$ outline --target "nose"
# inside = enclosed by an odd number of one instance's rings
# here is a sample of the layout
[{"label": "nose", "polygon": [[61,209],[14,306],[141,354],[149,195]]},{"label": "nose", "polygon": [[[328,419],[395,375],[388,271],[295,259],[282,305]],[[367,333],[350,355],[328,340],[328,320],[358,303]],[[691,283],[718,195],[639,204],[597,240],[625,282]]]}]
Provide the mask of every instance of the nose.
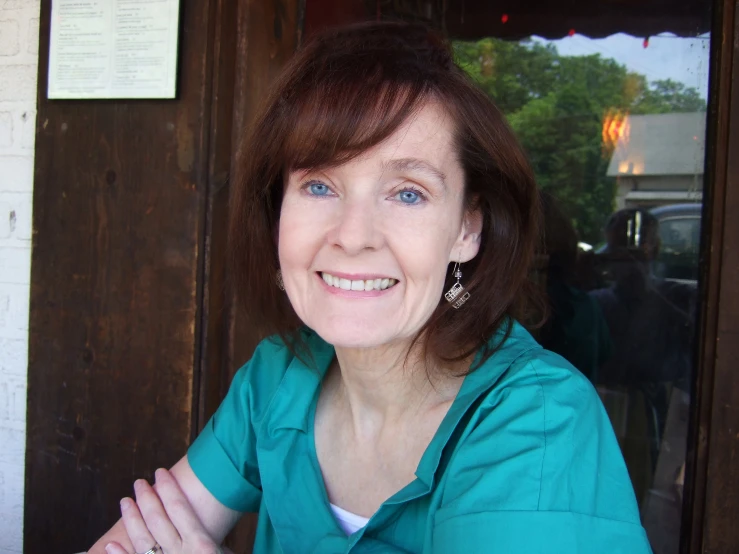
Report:
[{"label": "nose", "polygon": [[342,249],[349,255],[355,255],[367,250],[376,250],[382,245],[382,234],[378,227],[378,219],[375,207],[372,202],[355,200],[350,202],[346,201],[343,204],[334,227],[329,238],[332,244]]}]

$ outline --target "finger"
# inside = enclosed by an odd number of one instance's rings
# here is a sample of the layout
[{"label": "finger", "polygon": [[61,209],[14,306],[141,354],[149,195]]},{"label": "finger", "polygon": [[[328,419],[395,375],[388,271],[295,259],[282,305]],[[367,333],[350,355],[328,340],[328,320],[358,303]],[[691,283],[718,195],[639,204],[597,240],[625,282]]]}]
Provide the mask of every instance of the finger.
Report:
[{"label": "finger", "polygon": [[138,507],[132,499],[128,498],[121,499],[121,510],[123,523],[126,531],[132,543],[135,552],[146,552],[153,547],[156,542],[146,526]]},{"label": "finger", "polygon": [[115,542],[110,542],[105,547],[106,554],[129,554],[120,544]]},{"label": "finger", "polygon": [[134,485],[136,496],[136,503],[143,518],[146,526],[156,542],[166,551],[171,552],[179,552],[181,545],[181,539],[180,535],[170,519],[156,491],[144,480],[137,480]]},{"label": "finger", "polygon": [[196,534],[207,534],[206,530],[173,476],[166,469],[160,469],[155,472],[156,480],[157,492],[173,524],[184,535],[185,533]]}]

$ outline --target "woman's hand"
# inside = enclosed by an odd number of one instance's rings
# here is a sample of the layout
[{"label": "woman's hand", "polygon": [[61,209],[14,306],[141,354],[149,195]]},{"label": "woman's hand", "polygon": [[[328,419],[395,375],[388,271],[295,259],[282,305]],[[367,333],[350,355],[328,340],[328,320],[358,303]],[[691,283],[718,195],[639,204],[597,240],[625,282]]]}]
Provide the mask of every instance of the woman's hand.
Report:
[{"label": "woman's hand", "polygon": [[[127,533],[132,543],[136,553],[145,553],[158,544],[163,554],[220,554],[224,552],[213,540],[205,529],[173,476],[166,469],[160,469],[155,473],[156,481],[156,491],[144,480],[137,480],[134,485],[136,502],[129,498],[125,498],[121,501],[122,519]],[[105,547],[108,554],[132,554],[117,543],[111,543]]]}]

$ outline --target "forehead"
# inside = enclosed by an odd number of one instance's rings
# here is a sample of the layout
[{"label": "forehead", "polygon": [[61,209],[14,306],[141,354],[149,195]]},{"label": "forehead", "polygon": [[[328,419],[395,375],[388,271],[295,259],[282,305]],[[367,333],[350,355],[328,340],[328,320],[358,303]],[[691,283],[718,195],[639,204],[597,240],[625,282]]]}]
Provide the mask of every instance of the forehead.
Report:
[{"label": "forehead", "polygon": [[[452,117],[436,102],[427,102],[407,118],[388,138],[358,155],[351,163],[375,162],[387,164],[398,169],[413,169],[421,165],[427,165],[445,173],[459,169],[458,154],[455,137],[455,126]],[[407,161],[418,160],[419,164]],[[403,162],[393,164],[393,161]]]}]

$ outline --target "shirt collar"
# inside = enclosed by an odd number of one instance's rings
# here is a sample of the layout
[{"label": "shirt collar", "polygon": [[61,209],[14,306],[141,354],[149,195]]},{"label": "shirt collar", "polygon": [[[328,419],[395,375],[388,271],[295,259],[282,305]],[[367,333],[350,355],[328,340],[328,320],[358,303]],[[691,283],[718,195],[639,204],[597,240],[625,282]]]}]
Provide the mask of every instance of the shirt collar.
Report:
[{"label": "shirt collar", "polygon": [[313,331],[304,327],[299,333],[311,357],[303,356],[304,360],[297,357],[293,357],[274,397],[270,409],[269,425],[268,429],[269,433],[282,429],[295,429],[307,433],[310,428],[310,417],[313,413],[312,409],[322,380],[328,369],[335,355],[333,346],[325,342]]},{"label": "shirt collar", "polygon": [[[510,333],[506,338],[507,325],[503,324],[488,342],[489,348],[497,348],[492,356],[466,376],[458,394],[421,459],[416,472],[416,477],[430,489],[441,460],[444,449],[461,420],[474,404],[496,385],[501,376],[505,373],[515,360],[528,351],[540,347],[530,334],[518,322],[511,320]],[[472,366],[476,365],[483,352],[478,352]]]},{"label": "shirt collar", "polygon": [[[460,390],[419,463],[416,473],[417,478],[430,490],[445,447],[461,420],[477,400],[493,387],[513,362],[523,354],[539,346],[529,333],[517,322],[513,321],[507,339],[505,335],[507,325],[503,324],[490,340],[487,346],[498,349],[482,365],[466,376]],[[288,367],[271,405],[268,432],[272,433],[280,429],[294,429],[307,433],[312,423],[309,418],[315,414],[313,410],[321,382],[335,356],[334,348],[323,340],[313,331],[306,328],[300,332],[313,360],[302,360],[294,356]],[[478,362],[481,353],[477,354],[473,366]]]}]

